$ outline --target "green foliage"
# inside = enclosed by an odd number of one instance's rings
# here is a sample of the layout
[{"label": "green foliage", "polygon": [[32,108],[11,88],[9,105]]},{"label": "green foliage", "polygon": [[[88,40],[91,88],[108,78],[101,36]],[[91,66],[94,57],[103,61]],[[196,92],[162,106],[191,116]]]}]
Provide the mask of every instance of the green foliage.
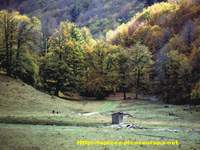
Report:
[{"label": "green foliage", "polygon": [[133,70],[129,69],[130,65],[129,64],[129,59],[130,55],[128,55],[126,50],[122,49],[124,50],[121,50],[118,61],[118,66],[119,82],[119,88],[122,89],[123,93],[124,92],[124,99],[126,99],[126,95],[125,94],[127,92],[127,88],[128,90],[131,86],[131,81],[130,83],[131,78],[131,74],[129,73]]},{"label": "green foliage", "polygon": [[166,63],[165,61],[163,65],[164,77],[162,81],[161,81],[163,85],[161,86],[163,87],[162,94],[164,101],[165,99],[167,103],[176,103],[180,104],[185,103],[189,100],[191,91],[191,71],[192,69],[188,59],[184,54],[181,54],[174,50],[171,50],[167,55],[168,57]]},{"label": "green foliage", "polygon": [[17,77],[28,83],[32,85],[38,81],[38,67],[34,57],[33,58],[34,52],[32,51],[35,51],[38,47],[37,48],[38,44],[37,37],[39,40],[40,32],[40,21],[35,17],[30,18],[27,16],[19,14],[19,12],[2,10],[4,11],[0,11],[0,23],[1,21],[0,28],[1,37],[0,40],[1,46],[1,58],[0,62],[1,66],[5,69],[8,75]]},{"label": "green foliage", "polygon": [[[0,11],[0,66],[6,71],[8,75],[18,77],[28,83],[34,84],[40,81],[45,90],[54,91],[59,97],[59,91],[64,93],[67,91],[80,93],[85,96],[92,96],[98,99],[102,99],[111,92],[124,91],[124,99],[126,99],[126,92],[134,90],[137,99],[139,93],[151,93],[150,85],[153,84],[157,86],[154,92],[159,94],[165,102],[172,103],[185,103],[192,99],[198,99],[199,86],[198,85],[200,78],[199,66],[200,54],[199,50],[200,34],[200,17],[199,19],[200,6],[198,1],[182,1],[179,3],[159,3],[145,9],[136,15],[126,24],[120,25],[116,30],[108,32],[107,37],[107,41],[95,41],[87,28],[81,28],[73,23],[67,22],[61,22],[58,28],[51,34],[48,28],[53,20],[46,18],[47,27],[43,28],[43,33],[41,33],[41,22],[35,17],[29,17],[14,11]],[[111,17],[103,17],[108,13],[107,9],[110,5],[109,1],[105,1],[105,8],[99,9],[98,15],[94,17],[90,17],[91,13],[84,17],[80,12],[87,11],[91,6],[91,0],[84,1],[76,0],[66,11],[70,11],[71,20],[79,23],[87,18],[89,26],[94,34],[101,32],[102,37],[109,27],[113,26]],[[115,16],[114,24],[120,24],[129,18],[132,11],[128,12],[128,10],[133,7],[128,5],[117,14],[111,14]],[[45,1],[38,1],[38,7],[42,7],[47,4]],[[42,44],[43,50],[42,57],[34,52],[41,49]],[[117,1],[112,6],[116,3],[116,8],[124,3]],[[57,16],[61,10],[57,10],[54,15]]]},{"label": "green foliage", "polygon": [[194,46],[190,55],[190,60],[192,67],[192,76],[193,74],[192,78],[192,82],[195,84],[196,82],[197,84],[200,78],[200,49],[195,46]]},{"label": "green foliage", "polygon": [[140,44],[142,43],[137,42],[134,46],[134,47],[130,48],[128,53],[130,57],[130,64],[132,68],[133,66],[133,72],[137,72],[139,70],[143,72],[147,70],[153,63],[152,59],[152,55],[148,48],[149,47],[145,47],[147,46]]},{"label": "green foliage", "polygon": [[22,54],[18,60],[13,60],[14,63],[12,67],[12,72],[14,76],[19,78],[23,80],[23,81],[32,85],[33,85],[37,82],[39,81],[39,67],[37,63],[34,58],[30,53],[26,52],[27,53]]},{"label": "green foliage", "polygon": [[79,91],[81,90],[82,82],[83,75],[85,71],[85,55],[86,51],[90,51],[90,47],[92,47],[94,41],[93,40],[90,34],[87,29],[83,28],[78,28],[75,24],[67,22],[62,22],[60,25],[59,29],[50,37],[49,42],[49,51],[45,57],[43,63],[42,61],[41,70],[41,75],[45,84],[47,84],[47,88],[55,88],[56,90],[56,96],[60,90],[63,91]]},{"label": "green foliage", "polygon": [[117,69],[117,61],[119,53],[119,51],[118,47],[112,46],[107,44],[103,42],[98,42],[94,47],[94,51],[90,52],[92,53],[87,53],[86,59],[87,63],[87,69],[84,80],[84,90],[83,94],[89,96],[93,96],[97,98],[98,99],[102,99],[117,86],[117,76],[118,78]]},{"label": "green foliage", "polygon": [[139,92],[140,88],[141,90],[142,85],[141,81],[143,81],[147,83],[149,83],[149,75],[151,68],[151,67],[153,64],[152,55],[148,48],[144,45],[141,45],[143,44],[137,42],[133,47],[129,49],[127,54],[129,59],[128,60],[129,66],[128,70],[129,70],[131,75],[133,79],[132,84],[134,85],[136,96],[137,99]]}]

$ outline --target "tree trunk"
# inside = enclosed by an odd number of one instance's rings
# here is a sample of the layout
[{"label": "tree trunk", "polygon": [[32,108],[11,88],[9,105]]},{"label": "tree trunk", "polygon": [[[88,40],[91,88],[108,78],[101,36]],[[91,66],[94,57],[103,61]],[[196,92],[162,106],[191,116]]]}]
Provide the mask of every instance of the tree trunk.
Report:
[{"label": "tree trunk", "polygon": [[123,90],[124,100],[128,99],[126,97],[126,89],[127,88],[123,87]]},{"label": "tree trunk", "polygon": [[56,87],[55,94],[55,96],[59,97],[59,88]]},{"label": "tree trunk", "polygon": [[59,91],[61,90],[62,86],[62,80],[58,79],[57,81],[56,88],[55,95],[59,97]]},{"label": "tree trunk", "polygon": [[136,83],[137,81],[136,86],[136,94],[135,92],[136,96],[135,94],[135,99],[138,99],[139,90],[140,84],[140,70],[138,69],[137,75],[137,79]]},{"label": "tree trunk", "polygon": [[16,56],[16,60],[20,60],[19,59],[20,52],[21,42],[19,38],[17,41],[17,49]]},{"label": "tree trunk", "polygon": [[11,30],[10,33],[11,31],[10,36],[10,55],[9,53],[10,60],[9,58],[10,62],[10,68],[12,65],[12,55],[13,43],[12,44],[13,40],[13,32],[12,34],[13,30],[11,28]]},{"label": "tree trunk", "polygon": [[60,88],[59,84],[60,86],[59,80],[56,85],[55,93],[56,94],[54,95],[59,97],[59,92]]},{"label": "tree trunk", "polygon": [[116,87],[114,87],[113,90],[114,94],[113,92],[114,96],[116,96]]},{"label": "tree trunk", "polygon": [[9,54],[10,56],[9,42],[8,27],[8,19],[6,15],[4,18],[5,25],[4,23],[4,29],[5,41],[6,55],[6,67],[7,75],[10,76],[11,75],[10,64],[10,59]]}]

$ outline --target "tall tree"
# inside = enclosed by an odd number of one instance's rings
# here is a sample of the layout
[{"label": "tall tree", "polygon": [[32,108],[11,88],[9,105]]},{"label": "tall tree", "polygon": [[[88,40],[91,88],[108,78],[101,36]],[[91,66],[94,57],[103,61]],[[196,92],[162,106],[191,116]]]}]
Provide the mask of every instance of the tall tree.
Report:
[{"label": "tall tree", "polygon": [[181,104],[185,103],[190,99],[191,87],[191,72],[192,68],[188,59],[186,56],[186,55],[178,53],[179,52],[175,50],[171,50],[171,51],[167,53],[167,58],[165,62],[163,62],[164,79],[162,79],[161,83],[163,84],[161,85],[162,91],[162,98],[163,98],[165,102],[170,103]]},{"label": "tall tree", "polygon": [[135,82],[135,96],[136,100],[138,98],[139,90],[141,86],[141,79],[145,77],[145,75],[148,79],[148,74],[147,74],[150,69],[152,64],[153,64],[152,55],[148,48],[148,47],[145,46],[138,42],[139,43],[136,43],[134,47],[130,48],[128,51],[129,57],[130,55],[129,61],[130,69],[132,70]]},{"label": "tall tree", "polygon": [[126,54],[124,50],[121,50],[118,61],[118,66],[119,82],[120,82],[119,87],[122,88],[123,94],[123,99],[126,100],[127,98],[126,94],[128,89],[130,85],[130,70],[129,66],[130,68],[129,61],[129,55]]},{"label": "tall tree", "polygon": [[88,50],[89,45],[92,45],[92,43],[88,31],[84,28],[78,28],[75,24],[67,22],[62,22],[59,27],[57,31],[50,37],[49,42],[49,50],[47,54],[44,58],[40,71],[42,77],[45,83],[48,84],[47,88],[55,88],[55,94],[58,96],[59,91],[65,90],[72,91],[79,91],[82,85],[82,81],[83,75],[85,71],[85,54],[86,50]]},{"label": "tall tree", "polygon": [[[33,78],[31,77],[36,78],[34,77],[37,71],[33,69],[36,64],[33,60],[33,58],[31,55],[32,52],[37,49],[37,43],[38,45],[37,38],[35,37],[39,37],[40,33],[40,21],[35,17],[30,18],[24,15],[19,14],[19,12],[12,11],[8,11],[4,10],[6,11],[0,11],[0,30],[2,38],[0,39],[2,44],[1,46],[3,51],[1,58],[2,58],[1,63],[3,68],[5,68],[7,73],[9,76],[13,75],[22,79],[28,81],[28,77]],[[31,80],[31,84],[35,82],[34,79],[29,79]]]},{"label": "tall tree", "polygon": [[101,41],[99,41],[94,47],[94,51],[87,53],[86,58],[87,67],[87,71],[85,75],[84,85],[85,91],[85,95],[89,96],[93,96],[97,98],[98,99],[102,99],[109,93],[116,90],[114,90],[117,86],[117,81],[118,77],[117,70],[117,61],[119,53],[119,51],[118,47],[109,45]]},{"label": "tall tree", "polygon": [[12,60],[13,50],[14,34],[17,29],[17,22],[15,18],[18,14],[17,12],[0,11],[0,27],[2,34],[3,37],[1,38],[3,41],[3,49],[5,49],[5,58],[3,64],[5,65],[3,65],[6,69],[8,75],[11,75]]}]

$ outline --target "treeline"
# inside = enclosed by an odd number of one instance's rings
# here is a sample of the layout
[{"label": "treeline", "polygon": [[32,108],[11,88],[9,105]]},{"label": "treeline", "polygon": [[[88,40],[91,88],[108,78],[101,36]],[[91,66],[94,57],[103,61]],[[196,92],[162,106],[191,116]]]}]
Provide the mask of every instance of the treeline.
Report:
[{"label": "treeline", "polygon": [[200,99],[200,44],[200,31],[200,5],[199,1],[195,0],[188,0],[184,1],[179,1],[179,3],[162,3],[156,4],[146,9],[141,13],[137,14],[130,22],[119,27],[115,31],[110,31],[107,35],[107,39],[110,43],[118,45],[122,45],[124,47],[129,47],[133,45],[135,41],[141,41],[142,44],[146,45],[153,54],[153,59],[155,62],[153,69],[153,93],[160,96],[161,99],[168,103],[174,103],[178,104],[189,103],[199,103]]},{"label": "treeline", "polygon": [[108,33],[106,41],[94,39],[87,28],[81,28],[74,24],[66,21],[61,23],[59,27],[52,34],[48,36],[41,30],[41,22],[35,17],[28,17],[13,11],[0,11],[0,66],[10,76],[19,78],[41,90],[47,91],[58,96],[60,93],[67,94],[70,92],[76,92],[83,96],[92,97],[99,99],[103,99],[111,93],[120,92],[124,92],[124,99],[126,99],[126,93],[131,92],[135,93],[135,99],[140,94],[151,94],[156,95],[167,103],[183,104],[184,103],[199,103],[200,97],[200,44],[200,29],[200,16],[199,18],[200,7],[199,3],[194,3],[194,1],[186,1],[178,4],[172,3],[159,3],[147,8],[143,12],[138,14],[128,23],[121,26],[117,29]]},{"label": "treeline", "polygon": [[50,37],[44,39],[44,34],[41,30],[41,25],[39,20],[35,17],[31,18],[13,11],[0,11],[0,18],[1,25],[0,30],[1,36],[0,47],[1,45],[0,62],[1,68],[6,71],[8,75],[22,80],[40,89],[51,93],[53,91],[55,95],[59,96],[59,92],[77,92],[81,95],[85,96],[94,97],[98,99],[102,99],[110,93],[118,91],[124,91],[124,99],[126,99],[126,92],[132,89],[136,91],[136,99],[140,89],[148,85],[150,68],[153,63],[152,55],[147,47],[139,42],[138,42],[133,46],[125,49],[120,46],[115,46],[100,40],[94,40],[92,36],[87,28],[78,28],[75,24],[68,22],[61,22],[60,26],[54,32]]}]

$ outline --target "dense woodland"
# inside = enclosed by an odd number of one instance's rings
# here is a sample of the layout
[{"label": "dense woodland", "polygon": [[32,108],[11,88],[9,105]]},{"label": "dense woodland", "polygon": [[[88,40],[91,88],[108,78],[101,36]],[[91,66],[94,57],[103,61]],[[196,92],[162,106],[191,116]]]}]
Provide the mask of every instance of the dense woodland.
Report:
[{"label": "dense woodland", "polygon": [[17,11],[11,10],[0,10],[0,64],[1,70],[5,71],[7,75],[18,78],[31,85],[39,89],[51,93],[53,90],[55,95],[59,96],[59,93],[71,92],[78,93],[82,96],[95,97],[98,99],[103,99],[111,93],[118,92],[123,92],[126,100],[126,92],[134,92],[137,99],[139,94],[155,95],[166,103],[181,104],[189,103],[192,104],[200,103],[200,5],[199,0],[183,0],[181,1],[174,1],[157,3],[153,5],[154,1],[147,1],[147,4],[152,6],[146,8],[141,12],[137,14],[128,22],[119,26],[117,29],[109,31],[105,39],[94,39],[88,28],[79,26],[69,21],[62,21],[56,29],[47,37],[42,27],[41,19],[34,16],[30,16],[24,15]]}]

